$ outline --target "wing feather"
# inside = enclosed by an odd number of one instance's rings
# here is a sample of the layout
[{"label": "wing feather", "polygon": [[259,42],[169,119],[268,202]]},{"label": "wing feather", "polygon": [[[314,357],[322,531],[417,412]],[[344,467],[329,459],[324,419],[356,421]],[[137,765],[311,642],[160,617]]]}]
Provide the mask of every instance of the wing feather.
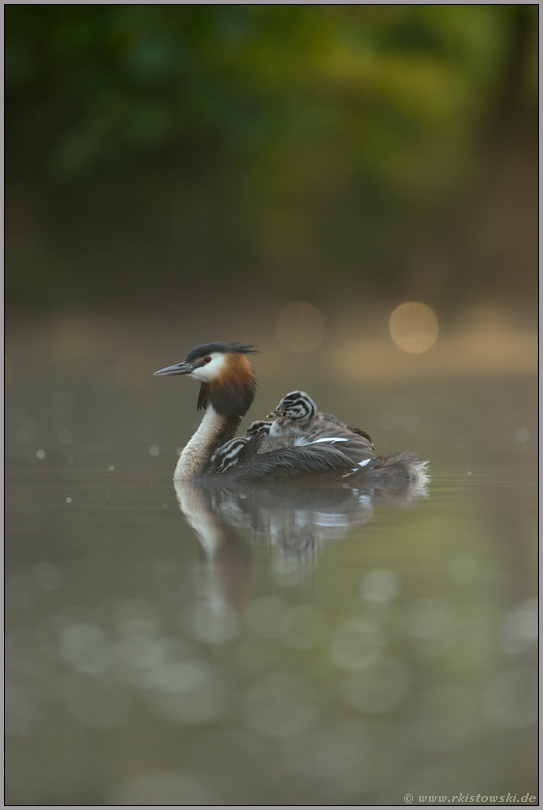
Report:
[{"label": "wing feather", "polygon": [[360,463],[369,463],[374,457],[372,445],[365,436],[338,429],[329,431],[326,436],[320,436],[314,439],[309,438],[305,443],[258,454],[254,453],[259,437],[254,437],[240,454],[235,474],[255,478],[273,475],[277,477],[290,476],[311,472],[342,471],[351,471],[357,468]]}]

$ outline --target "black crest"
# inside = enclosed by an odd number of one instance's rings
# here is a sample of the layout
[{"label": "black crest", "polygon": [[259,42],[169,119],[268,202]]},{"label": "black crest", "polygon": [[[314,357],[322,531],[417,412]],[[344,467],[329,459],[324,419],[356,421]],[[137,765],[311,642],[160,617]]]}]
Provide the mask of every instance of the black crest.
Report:
[{"label": "black crest", "polygon": [[202,344],[195,347],[186,355],[185,362],[192,363],[198,359],[214,353],[238,353],[242,354],[259,353],[252,345],[243,345],[238,342],[231,343],[223,342],[211,342],[213,343]]}]

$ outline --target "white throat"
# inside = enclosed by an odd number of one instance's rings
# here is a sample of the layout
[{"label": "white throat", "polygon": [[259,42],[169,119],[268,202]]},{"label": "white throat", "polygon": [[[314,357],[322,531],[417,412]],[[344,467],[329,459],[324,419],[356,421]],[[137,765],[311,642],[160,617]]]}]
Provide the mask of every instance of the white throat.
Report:
[{"label": "white throat", "polygon": [[216,412],[211,405],[208,405],[199,427],[182,451],[177,463],[174,475],[174,480],[188,481],[195,477],[203,468],[209,457],[210,450],[220,432],[224,429],[225,418]]},{"label": "white throat", "polygon": [[210,383],[220,377],[227,362],[227,355],[219,352],[215,352],[210,355],[211,361],[205,365],[192,371],[190,376],[195,379],[201,382]]}]

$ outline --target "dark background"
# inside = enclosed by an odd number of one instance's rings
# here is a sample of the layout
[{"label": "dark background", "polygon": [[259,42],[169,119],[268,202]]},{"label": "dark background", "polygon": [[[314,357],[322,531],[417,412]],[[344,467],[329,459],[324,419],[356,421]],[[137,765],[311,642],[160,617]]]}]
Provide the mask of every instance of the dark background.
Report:
[{"label": "dark background", "polygon": [[6,5],[5,10],[6,173],[6,300],[8,313],[126,312],[148,314],[256,301],[308,300],[319,306],[371,300],[387,305],[415,297],[446,315],[473,303],[506,304],[522,314],[534,310],[537,279],[537,5],[72,5]]}]

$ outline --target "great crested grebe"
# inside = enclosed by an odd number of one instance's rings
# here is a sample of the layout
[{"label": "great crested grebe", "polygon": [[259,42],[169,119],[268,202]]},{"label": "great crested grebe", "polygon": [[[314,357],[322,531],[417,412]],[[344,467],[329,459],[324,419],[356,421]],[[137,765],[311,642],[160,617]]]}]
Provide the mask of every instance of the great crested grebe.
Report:
[{"label": "great crested grebe", "polygon": [[[351,428],[333,417],[322,414],[331,421],[316,433],[302,427],[297,438],[284,442],[280,434],[277,440],[279,445],[266,450],[274,424],[263,422],[253,423],[244,437],[234,438],[243,417],[252,404],[256,389],[255,375],[246,355],[256,352],[253,346],[236,343],[216,342],[197,346],[190,351],[182,362],[155,372],[157,376],[190,375],[201,383],[197,408],[205,410],[200,426],[181,452],[173,479],[183,481],[215,479],[226,482],[283,479],[294,476],[311,476],[335,474],[336,478],[358,481],[362,475],[365,480],[384,480],[411,481],[424,479],[426,462],[421,461],[410,451],[375,458],[372,441],[366,432]],[[309,411],[316,411],[309,419],[315,419],[318,414],[315,404],[307,395],[303,395],[310,402]],[[297,412],[301,402],[293,403]],[[301,396],[303,392],[292,392]]]}]

